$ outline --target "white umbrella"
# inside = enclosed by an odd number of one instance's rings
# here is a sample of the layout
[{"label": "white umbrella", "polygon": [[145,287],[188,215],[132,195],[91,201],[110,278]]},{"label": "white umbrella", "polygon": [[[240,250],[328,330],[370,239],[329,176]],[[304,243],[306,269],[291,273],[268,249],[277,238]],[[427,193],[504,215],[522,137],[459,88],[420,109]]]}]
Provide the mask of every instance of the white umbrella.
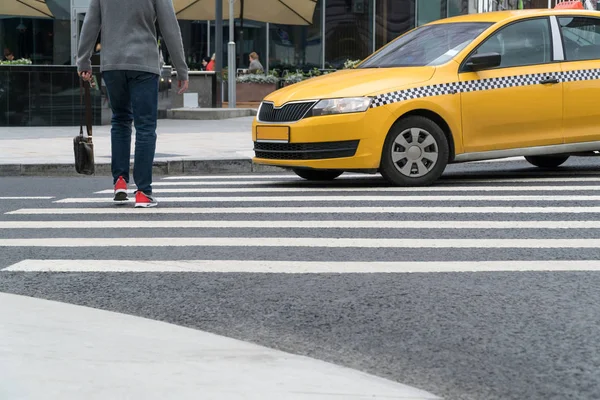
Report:
[{"label": "white umbrella", "polygon": [[41,17],[54,18],[44,0],[0,0],[0,15],[16,16],[23,17]]},{"label": "white umbrella", "polygon": [[[234,28],[233,23],[233,18],[240,18],[243,30],[243,20],[248,19],[263,22],[288,25],[311,25],[317,0],[172,0],[178,19],[187,20],[216,20],[216,7],[217,1],[222,1],[223,9],[223,19],[230,19],[230,41],[228,45],[229,72],[229,107],[234,108],[236,103],[235,94],[236,88],[235,75],[235,43],[233,39]],[[221,49],[217,49],[217,53],[221,54]]]},{"label": "white umbrella", "polygon": [[[263,22],[291,25],[311,25],[317,0],[235,0],[233,18],[246,19]],[[177,18],[183,20],[215,20],[216,0],[173,0],[174,7],[177,14]],[[229,0],[221,0],[223,4],[223,19],[229,19]]]}]

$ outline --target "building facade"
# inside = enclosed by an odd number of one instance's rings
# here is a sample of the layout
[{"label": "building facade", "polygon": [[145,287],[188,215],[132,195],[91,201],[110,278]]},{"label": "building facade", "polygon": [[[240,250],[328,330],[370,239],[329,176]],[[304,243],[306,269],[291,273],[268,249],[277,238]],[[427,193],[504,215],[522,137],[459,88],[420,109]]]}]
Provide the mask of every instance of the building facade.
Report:
[{"label": "building facade", "polygon": [[[236,38],[239,68],[247,66],[249,53],[256,51],[265,67],[283,69],[342,68],[345,61],[362,59],[398,36],[415,27],[439,19],[469,13],[518,8],[518,0],[318,0],[311,26],[293,26],[261,23],[253,21],[236,21]],[[45,0],[55,18],[49,19],[0,16],[0,48],[12,52],[16,58],[28,58],[35,64],[74,65],[78,38],[88,5],[90,0]],[[197,69],[201,64],[201,59],[215,53],[215,23],[208,21],[179,21],[190,68]],[[554,5],[555,0],[522,0],[524,8],[544,8]],[[228,22],[224,21],[223,31],[224,43],[228,43]],[[227,66],[226,45],[220,55]],[[163,47],[168,63],[168,51]]]}]

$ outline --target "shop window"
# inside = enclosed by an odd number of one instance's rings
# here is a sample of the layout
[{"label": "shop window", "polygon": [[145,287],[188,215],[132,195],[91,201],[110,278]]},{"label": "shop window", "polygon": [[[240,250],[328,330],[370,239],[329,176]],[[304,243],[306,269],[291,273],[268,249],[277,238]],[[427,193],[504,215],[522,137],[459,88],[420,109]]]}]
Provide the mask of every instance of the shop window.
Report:
[{"label": "shop window", "polygon": [[443,12],[445,7],[444,1],[440,0],[417,0],[416,7],[417,22],[417,26],[423,25],[436,20],[446,17],[446,13]]},{"label": "shop window", "polygon": [[[325,45],[326,56],[325,59],[327,67],[339,69],[344,67],[344,63],[348,60],[358,60],[363,59],[373,52],[373,2],[370,0],[327,0],[326,4]],[[404,8],[407,3],[402,2]]]},{"label": "shop window", "polygon": [[376,7],[377,12],[376,23],[376,48],[378,49],[385,45],[399,36],[414,28],[415,24],[415,5],[414,1],[376,0]]}]

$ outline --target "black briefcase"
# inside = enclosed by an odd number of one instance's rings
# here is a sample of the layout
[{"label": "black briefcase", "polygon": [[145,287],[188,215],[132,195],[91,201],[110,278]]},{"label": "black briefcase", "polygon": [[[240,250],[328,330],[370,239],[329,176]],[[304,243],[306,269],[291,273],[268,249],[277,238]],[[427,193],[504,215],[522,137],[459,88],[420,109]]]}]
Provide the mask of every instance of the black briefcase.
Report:
[{"label": "black briefcase", "polygon": [[94,148],[92,138],[92,115],[91,104],[90,83],[80,79],[80,105],[83,109],[85,97],[85,122],[87,133],[88,134],[84,135],[83,128],[84,121],[83,110],[81,114],[80,133],[73,140],[74,145],[75,167],[78,174],[91,175],[95,173],[94,152]]}]

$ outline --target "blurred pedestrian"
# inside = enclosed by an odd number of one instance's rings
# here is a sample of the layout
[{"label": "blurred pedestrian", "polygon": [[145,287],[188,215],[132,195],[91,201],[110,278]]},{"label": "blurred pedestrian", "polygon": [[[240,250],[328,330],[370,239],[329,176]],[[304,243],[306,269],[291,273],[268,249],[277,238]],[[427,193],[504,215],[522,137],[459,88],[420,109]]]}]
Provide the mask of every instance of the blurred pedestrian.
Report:
[{"label": "blurred pedestrian", "polygon": [[216,54],[213,53],[212,57],[211,58],[206,67],[206,71],[215,71],[215,66]]},{"label": "blurred pedestrian", "polygon": [[202,60],[202,70],[204,71],[208,71],[208,66],[211,61],[211,58],[209,57],[204,57]]},{"label": "blurred pedestrian", "polygon": [[4,59],[7,61],[13,61],[15,58],[13,53],[9,48],[5,48],[4,51]]},{"label": "blurred pedestrian", "polygon": [[248,70],[250,74],[260,74],[264,73],[264,69],[261,63],[260,63],[258,54],[256,52],[252,52],[249,56],[249,60],[250,62]]},{"label": "blurred pedestrian", "polygon": [[88,81],[92,79],[91,57],[99,32],[102,36],[101,69],[113,112],[111,134],[112,170],[114,189],[114,201],[121,204],[128,201],[127,187],[129,182],[132,121],[135,125],[136,131],[134,165],[134,180],[137,187],[135,198],[135,207],[152,207],[158,205],[152,194],[152,170],[156,147],[156,132],[158,112],[159,66],[159,49],[155,21],[157,21],[175,67],[181,89],[178,93],[183,94],[188,88],[188,67],[186,63],[180,29],[171,0],[91,0],[82,28],[77,60],[78,72],[83,80]]}]

